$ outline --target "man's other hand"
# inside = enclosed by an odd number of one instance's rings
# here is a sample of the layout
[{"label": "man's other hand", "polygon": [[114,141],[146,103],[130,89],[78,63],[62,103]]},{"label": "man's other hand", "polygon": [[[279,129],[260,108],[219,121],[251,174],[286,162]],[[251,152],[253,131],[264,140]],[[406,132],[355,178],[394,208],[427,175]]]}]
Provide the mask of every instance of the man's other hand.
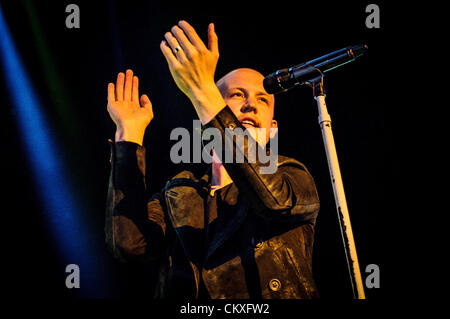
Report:
[{"label": "man's other hand", "polygon": [[165,40],[161,42],[160,47],[162,52],[166,59],[172,76],[175,82],[181,91],[189,97],[202,123],[205,124],[215,117],[215,115],[226,105],[214,81],[214,76],[219,56],[218,43],[218,38],[216,34],[212,22],[208,27],[208,46],[207,48],[198,35],[193,27],[185,21],[180,21],[177,25],[173,26],[170,31],[165,34]]},{"label": "man's other hand", "polygon": [[125,74],[120,72],[117,77],[116,86],[112,83],[108,83],[107,109],[112,119],[116,125],[115,141],[127,141],[136,143],[142,146],[145,130],[148,125],[153,118],[153,114],[152,105],[147,95],[142,95],[139,100],[139,94],[138,87],[139,81],[137,76],[133,76],[133,70],[127,70]]}]

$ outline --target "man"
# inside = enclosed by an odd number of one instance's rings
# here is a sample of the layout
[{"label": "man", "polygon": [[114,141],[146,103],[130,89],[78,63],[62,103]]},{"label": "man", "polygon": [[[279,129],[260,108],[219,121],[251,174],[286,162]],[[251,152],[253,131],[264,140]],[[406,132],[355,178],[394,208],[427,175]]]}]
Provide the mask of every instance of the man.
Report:
[{"label": "man", "polygon": [[[144,184],[145,164],[145,150],[142,145],[145,129],[153,117],[151,102],[145,94],[139,99],[138,78],[129,69],[125,74],[119,73],[116,84],[110,83],[108,87],[108,110],[117,127],[111,158],[112,167],[109,188],[105,230],[108,247],[116,258],[125,261],[150,261],[160,266],[155,298],[223,298],[227,299],[246,298],[314,298],[318,296],[312,274],[311,263],[315,220],[319,209],[319,200],[313,179],[304,166],[294,159],[278,156],[278,167],[274,174],[262,174],[260,169],[263,165],[258,158],[251,164],[246,156],[244,163],[226,163],[219,154],[214,154],[211,170],[200,175],[185,170],[169,180],[161,192],[149,197]],[[239,145],[226,140],[225,130],[267,128],[266,141],[270,136],[269,128],[276,128],[277,122],[273,119],[275,98],[264,90],[262,74],[250,69],[239,69],[231,72],[214,84],[214,74],[219,55],[217,36],[211,23],[208,28],[208,47],[203,43],[193,28],[186,21],[180,21],[166,36],[160,46],[176,84],[190,99],[204,128],[214,128],[221,132],[223,151],[247,154],[248,144]]]}]

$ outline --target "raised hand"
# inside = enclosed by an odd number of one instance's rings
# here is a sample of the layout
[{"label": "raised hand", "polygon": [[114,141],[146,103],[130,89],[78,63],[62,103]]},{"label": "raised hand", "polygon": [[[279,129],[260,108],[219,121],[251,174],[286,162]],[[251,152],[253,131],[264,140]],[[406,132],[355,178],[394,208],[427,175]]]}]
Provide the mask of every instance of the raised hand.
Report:
[{"label": "raised hand", "polygon": [[165,34],[165,41],[161,42],[160,48],[167,61],[171,74],[175,82],[181,91],[187,95],[193,104],[202,123],[204,124],[208,122],[226,105],[218,89],[215,84],[214,75],[219,56],[218,43],[218,38],[216,34],[212,22],[208,27],[208,46],[207,48],[198,35],[193,27],[185,21],[181,21],[170,29],[172,31]]},{"label": "raised hand", "polygon": [[139,93],[138,89],[139,81],[137,76],[133,76],[133,70],[127,70],[125,74],[120,72],[117,77],[116,86],[112,83],[108,84],[108,99],[107,109],[112,119],[116,125],[115,141],[127,141],[136,143],[142,145],[146,127],[153,118],[153,114],[152,105],[147,95],[142,95],[139,99]]}]

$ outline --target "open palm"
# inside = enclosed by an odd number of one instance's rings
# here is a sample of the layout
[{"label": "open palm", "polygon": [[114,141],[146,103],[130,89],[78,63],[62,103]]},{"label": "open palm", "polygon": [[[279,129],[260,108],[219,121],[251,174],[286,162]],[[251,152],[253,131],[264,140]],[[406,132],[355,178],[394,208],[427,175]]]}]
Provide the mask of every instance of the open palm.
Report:
[{"label": "open palm", "polygon": [[107,109],[112,119],[116,125],[116,141],[121,140],[135,142],[142,145],[142,141],[145,133],[145,129],[153,118],[153,114],[152,105],[147,95],[142,95],[139,99],[139,93],[138,89],[139,81],[137,76],[133,76],[133,70],[127,70],[126,75],[122,72],[118,74],[116,84],[108,83],[108,102]]}]

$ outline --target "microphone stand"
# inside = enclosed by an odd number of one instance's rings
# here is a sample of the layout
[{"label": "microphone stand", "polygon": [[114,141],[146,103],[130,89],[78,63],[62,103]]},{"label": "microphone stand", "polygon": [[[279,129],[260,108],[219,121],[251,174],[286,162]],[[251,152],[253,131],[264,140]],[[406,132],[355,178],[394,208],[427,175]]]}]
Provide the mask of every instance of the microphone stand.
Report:
[{"label": "microphone stand", "polygon": [[326,107],[323,83],[323,75],[321,71],[317,69],[321,75],[312,80],[307,83],[313,90],[314,99],[317,100],[319,125],[320,125],[328,163],[338,217],[350,278],[354,299],[365,299],[365,295],[355,244],[345,194],[340,170],[332,131],[331,124],[331,118]]}]

